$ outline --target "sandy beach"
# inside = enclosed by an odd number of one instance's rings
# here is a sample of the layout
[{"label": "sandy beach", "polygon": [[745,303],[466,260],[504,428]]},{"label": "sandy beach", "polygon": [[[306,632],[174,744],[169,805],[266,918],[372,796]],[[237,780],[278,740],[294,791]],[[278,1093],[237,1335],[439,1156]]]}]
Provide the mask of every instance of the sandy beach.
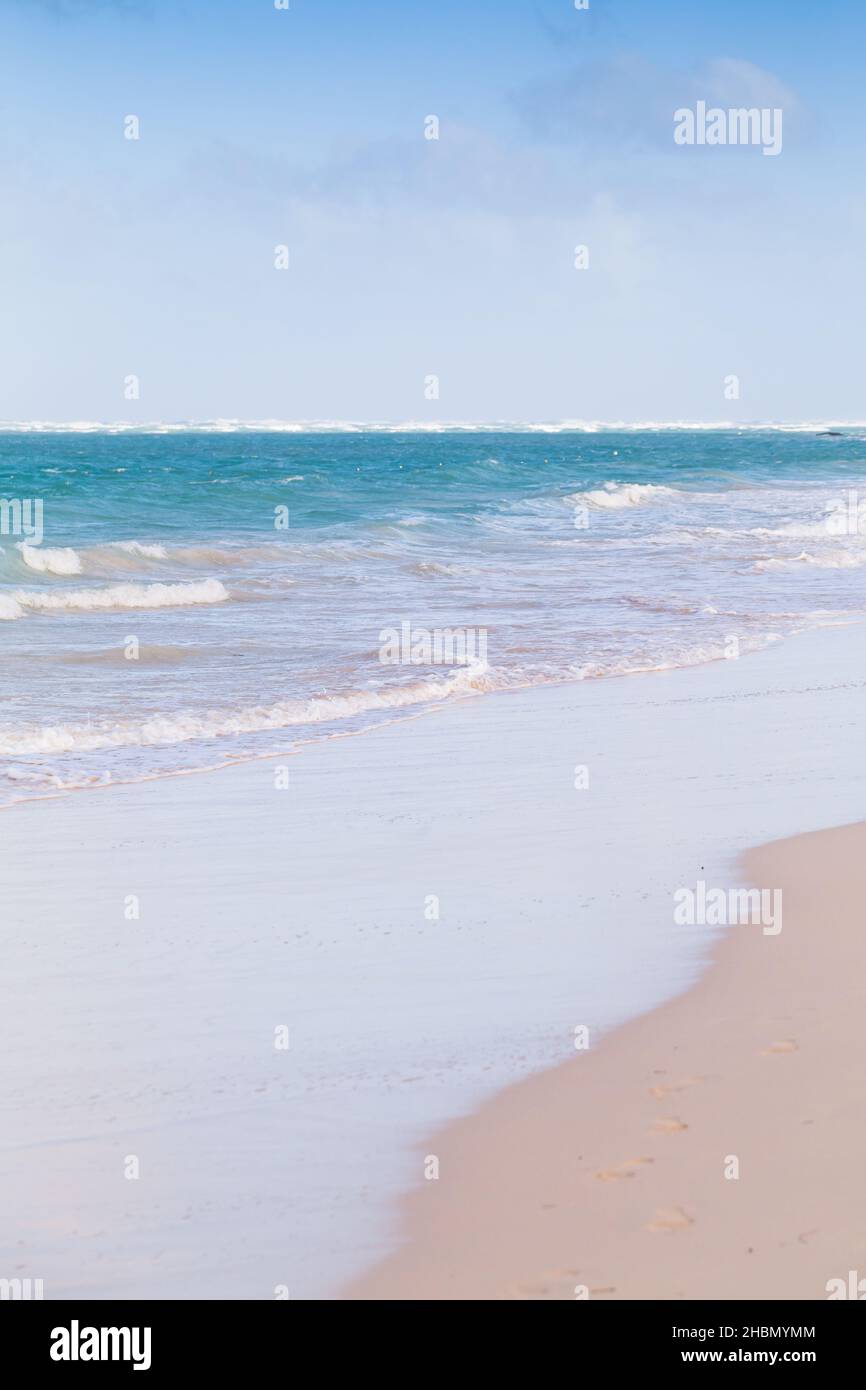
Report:
[{"label": "sandy beach", "polygon": [[[133,1363],[195,1374],[282,1364],[298,1302],[562,1300],[589,1304],[590,1345],[661,1372],[715,1336],[714,1362],[832,1361],[843,1349],[829,1298],[866,1299],[866,949],[861,922],[866,880],[866,475],[859,168],[866,3],[605,4],[603,0],[322,6],[281,0],[9,0],[2,5],[5,328],[0,348],[0,1303],[34,1304],[12,1334],[18,1359]],[[826,1341],[770,1315],[802,1299]]]},{"label": "sandy beach", "polygon": [[[675,925],[672,897],[681,885],[743,883],[738,856],[766,839],[858,818],[866,757],[856,737],[863,690],[863,628],[817,632],[747,659],[683,671],[486,696],[357,736],[311,744],[291,757],[14,805],[1,813],[5,1033],[17,1063],[2,1080],[0,1254],[4,1270],[45,1281],[46,1298],[243,1298],[364,1296],[571,1297],[582,1283],[597,1297],[821,1295],[826,1279],[855,1267],[860,1240],[856,1203],[858,1087],[858,936],[841,887],[850,871],[844,852],[832,861],[833,895],[811,889],[800,847],[764,850],[748,874],[786,892],[783,931]],[[589,765],[590,787],[574,788],[575,763]],[[740,1179],[724,1179],[726,1154],[740,1158]],[[591,1048],[575,1054],[575,1027],[587,1027]],[[423,1179],[429,1154],[440,1157],[439,1181]]]},{"label": "sandy beach", "polygon": [[438,1157],[439,1175],[404,1202],[405,1247],[347,1290],[350,1297],[372,1299],[826,1299],[828,1282],[864,1266],[866,1218],[861,1207],[866,1061],[861,1047],[866,956],[861,913],[866,884],[866,824],[776,842],[745,856],[744,875],[752,883],[782,888],[785,925],[776,937],[749,923],[733,928],[705,977],[682,998],[619,1030],[592,1052],[515,1086],[431,1139],[429,1153]]}]

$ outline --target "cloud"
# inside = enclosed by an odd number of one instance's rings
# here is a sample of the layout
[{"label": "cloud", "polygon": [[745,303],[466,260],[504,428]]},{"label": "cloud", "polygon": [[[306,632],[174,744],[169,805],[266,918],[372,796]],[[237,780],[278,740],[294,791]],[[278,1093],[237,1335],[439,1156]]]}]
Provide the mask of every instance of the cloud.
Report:
[{"label": "cloud", "polygon": [[177,196],[222,202],[230,190],[233,203],[239,194],[254,204],[287,207],[315,204],[333,208],[344,207],[387,210],[391,208],[479,210],[495,215],[520,216],[529,213],[541,213],[557,205],[574,207],[574,179],[565,176],[557,158],[542,154],[524,142],[513,144],[474,128],[443,121],[438,140],[425,140],[420,122],[416,137],[378,140],[339,151],[314,167],[221,142],[191,154],[180,170]]},{"label": "cloud", "polygon": [[530,136],[537,141],[566,144],[590,151],[599,156],[630,149],[671,148],[672,111],[702,99],[712,105],[784,107],[786,118],[800,106],[794,91],[773,74],[745,60],[718,58],[708,62],[698,74],[688,75],[662,68],[637,55],[626,54],[603,62],[582,65],[552,78],[537,80],[511,93],[511,103]]},{"label": "cloud", "polygon": [[727,107],[781,107],[791,113],[800,105],[796,93],[773,74],[745,60],[718,58],[707,65],[704,75],[694,81],[696,95],[716,105]]}]

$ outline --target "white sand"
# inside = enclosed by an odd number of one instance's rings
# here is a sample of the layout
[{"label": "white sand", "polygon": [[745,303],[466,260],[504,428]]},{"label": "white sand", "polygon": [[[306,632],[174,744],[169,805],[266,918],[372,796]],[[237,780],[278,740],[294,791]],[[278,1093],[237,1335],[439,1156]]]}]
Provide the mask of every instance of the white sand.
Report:
[{"label": "white sand", "polygon": [[[273,761],[24,805],[0,814],[4,1053],[15,1061],[0,1081],[0,1275],[44,1278],[47,1296],[268,1297],[282,1283],[296,1296],[331,1294],[398,1239],[395,1198],[419,1179],[424,1136],[508,1083],[573,1055],[573,1028],[585,1022],[595,1038],[688,985],[713,944],[713,933],[684,933],[671,922],[673,888],[733,871],[733,856],[749,843],[858,817],[863,810],[863,630],[847,629],[804,638],[757,657],[695,670],[477,699],[360,737],[335,740],[289,758],[291,788],[275,790]],[[290,1027],[290,1051],[274,1050],[274,1028]],[[577,763],[590,766],[590,789],[573,788]],[[140,897],[140,921],[124,918],[129,894]],[[123,1177],[130,1154],[141,1161],[138,1181]],[[424,916],[430,894],[440,898],[439,921]]]}]

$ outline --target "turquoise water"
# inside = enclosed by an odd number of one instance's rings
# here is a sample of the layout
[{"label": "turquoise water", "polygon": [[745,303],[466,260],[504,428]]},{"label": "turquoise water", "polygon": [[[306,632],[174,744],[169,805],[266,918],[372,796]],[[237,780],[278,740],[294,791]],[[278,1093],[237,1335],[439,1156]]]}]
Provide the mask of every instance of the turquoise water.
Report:
[{"label": "turquoise water", "polygon": [[[0,714],[0,798],[5,800],[290,750],[301,740],[357,729],[445,700],[534,683],[598,678],[747,655],[795,631],[862,616],[866,531],[855,508],[866,495],[866,432],[857,428],[838,438],[771,430],[518,433],[30,432],[0,434],[0,498],[34,504],[20,516],[8,506],[0,519],[0,631],[4,676]],[[414,647],[421,661],[382,663],[383,633],[405,623],[416,633],[470,632],[469,660],[460,644]],[[32,535],[38,501],[43,524]]]}]

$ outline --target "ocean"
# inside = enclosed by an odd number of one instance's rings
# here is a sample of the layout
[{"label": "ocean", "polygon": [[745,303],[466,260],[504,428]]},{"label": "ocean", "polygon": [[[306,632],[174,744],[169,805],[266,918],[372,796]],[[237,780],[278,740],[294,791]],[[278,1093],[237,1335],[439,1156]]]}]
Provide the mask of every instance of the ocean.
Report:
[{"label": "ocean", "polygon": [[866,427],[822,435],[818,426],[799,429],[696,429],[285,431],[274,429],[8,429],[0,434],[0,626],[4,675],[0,713],[0,803],[186,771],[288,751],[305,741],[368,728],[449,701],[538,684],[605,679],[743,657],[806,629],[853,621],[866,610],[861,569],[866,563]]}]

